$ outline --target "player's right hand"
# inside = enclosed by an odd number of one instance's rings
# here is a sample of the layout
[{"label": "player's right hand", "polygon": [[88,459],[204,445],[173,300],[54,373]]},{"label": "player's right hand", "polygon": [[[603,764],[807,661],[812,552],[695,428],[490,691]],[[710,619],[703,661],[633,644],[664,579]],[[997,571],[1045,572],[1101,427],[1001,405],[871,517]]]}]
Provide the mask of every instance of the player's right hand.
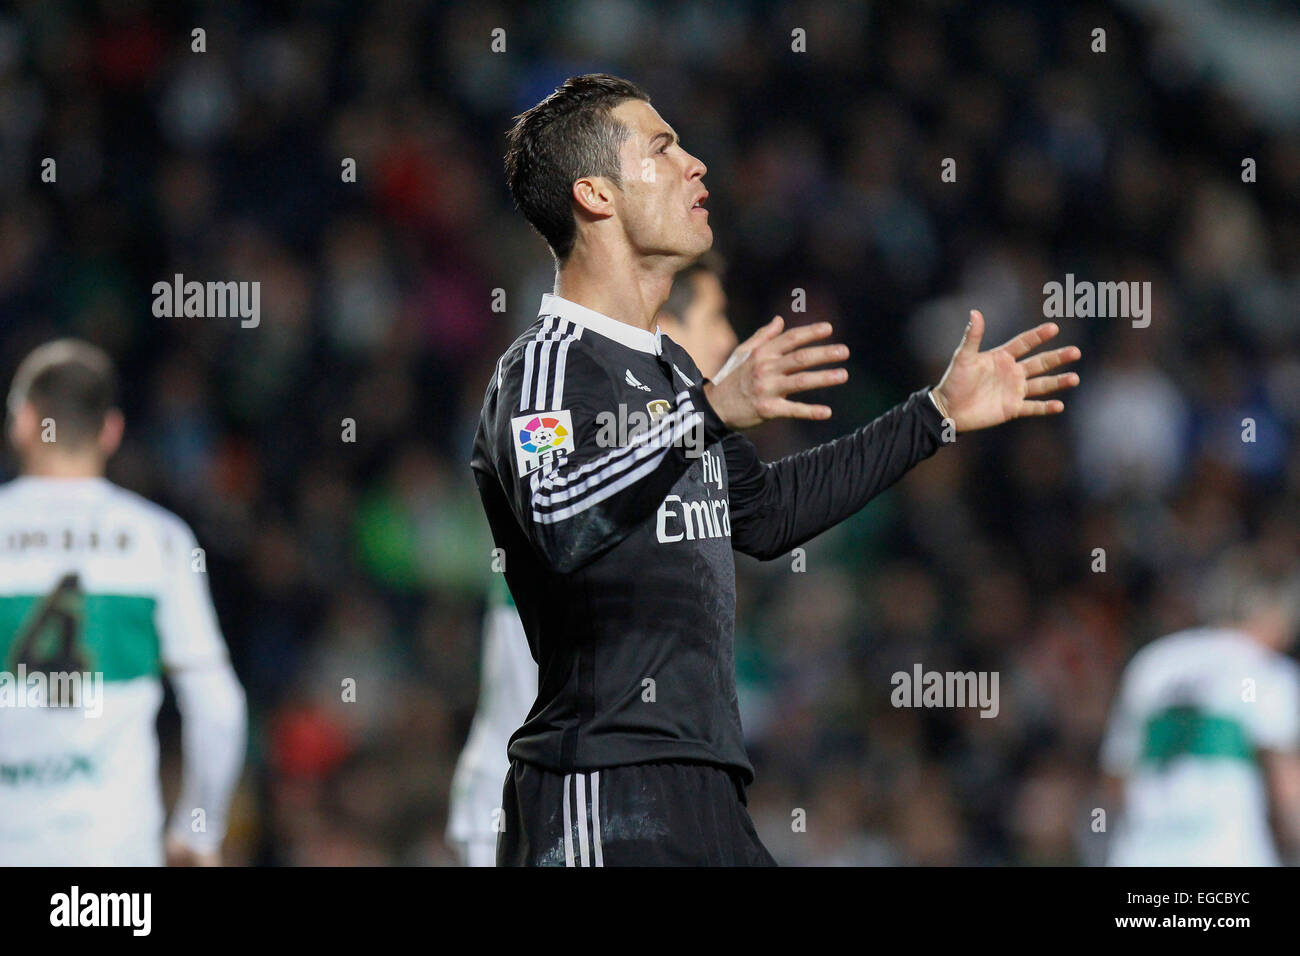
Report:
[{"label": "player's right hand", "polygon": [[791,401],[787,396],[800,392],[844,383],[849,376],[844,368],[809,371],[813,367],[845,359],[850,352],[843,344],[812,346],[808,344],[828,337],[833,330],[830,324],[823,322],[782,331],[784,324],[781,316],[777,316],[736,348],[712,382],[703,388],[708,401],[723,422],[733,429],[745,429],[774,418],[825,420],[832,416],[828,406]]},{"label": "player's right hand", "polygon": [[195,849],[187,845],[169,833],[165,841],[166,865],[173,867],[218,867],[222,865],[220,851],[204,852]]}]

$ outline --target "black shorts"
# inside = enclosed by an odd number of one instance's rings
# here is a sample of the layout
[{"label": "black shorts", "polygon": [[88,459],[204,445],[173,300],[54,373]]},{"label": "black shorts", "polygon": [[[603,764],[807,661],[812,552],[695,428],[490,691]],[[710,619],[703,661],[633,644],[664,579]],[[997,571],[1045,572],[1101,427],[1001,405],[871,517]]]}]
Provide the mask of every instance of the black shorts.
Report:
[{"label": "black shorts", "polygon": [[506,778],[497,848],[497,866],[773,866],[777,864],[760,841],[744,804],[742,783],[725,768],[704,764],[662,762],[619,766],[598,771],[562,773],[515,760]]}]

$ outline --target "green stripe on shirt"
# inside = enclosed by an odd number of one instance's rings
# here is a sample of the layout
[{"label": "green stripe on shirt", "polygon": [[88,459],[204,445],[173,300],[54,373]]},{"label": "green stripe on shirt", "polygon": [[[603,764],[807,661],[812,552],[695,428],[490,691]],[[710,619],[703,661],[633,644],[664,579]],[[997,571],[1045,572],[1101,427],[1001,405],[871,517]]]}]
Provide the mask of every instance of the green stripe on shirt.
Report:
[{"label": "green stripe on shirt", "polygon": [[[63,619],[48,622],[36,639],[38,654],[47,652],[58,643],[59,628],[69,621],[78,623],[74,651],[84,662],[86,671],[102,673],[106,682],[131,680],[143,676],[157,676],[161,671],[160,641],[155,622],[156,599],[142,596],[86,594]],[[32,623],[31,616],[45,598],[40,595],[0,596],[0,664],[11,673],[16,672],[19,654],[18,638]]]},{"label": "green stripe on shirt", "polygon": [[1255,753],[1243,724],[1234,718],[1206,713],[1195,708],[1176,705],[1159,712],[1147,722],[1142,758],[1143,762],[1165,763],[1179,756],[1234,759],[1253,762]]}]

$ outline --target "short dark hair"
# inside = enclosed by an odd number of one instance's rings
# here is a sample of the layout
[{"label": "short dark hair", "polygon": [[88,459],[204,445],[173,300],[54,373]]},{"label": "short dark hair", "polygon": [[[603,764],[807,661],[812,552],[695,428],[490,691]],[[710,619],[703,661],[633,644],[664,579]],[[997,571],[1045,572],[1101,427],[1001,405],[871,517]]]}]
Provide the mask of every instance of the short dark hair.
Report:
[{"label": "short dark hair", "polygon": [[711,249],[692,263],[675,274],[669,296],[660,309],[680,321],[685,322],[685,314],[694,300],[696,293],[695,277],[704,274],[713,274],[721,280],[725,271],[725,263],[721,256]]},{"label": "short dark hair", "polygon": [[1278,606],[1292,621],[1300,616],[1300,574],[1289,564],[1273,566],[1262,553],[1246,545],[1240,545],[1227,550],[1209,574],[1199,596],[1203,615],[1213,623],[1230,624],[1243,622],[1262,606]]},{"label": "short dark hair", "polygon": [[505,158],[507,181],[516,206],[546,241],[558,262],[563,263],[572,251],[577,231],[572,209],[572,185],[577,179],[593,175],[605,177],[620,187],[622,183],[617,150],[628,135],[628,128],[611,117],[612,110],[624,102],[632,99],[649,102],[649,97],[632,82],[606,74],[588,74],[570,78],[537,105],[517,116],[507,135],[508,148]]},{"label": "short dark hair", "polygon": [[103,350],[87,342],[74,339],[60,339],[38,347],[25,358],[16,371],[8,398],[8,410],[12,416],[25,402],[30,402],[41,417],[54,419],[58,444],[71,447],[81,447],[96,440],[102,430],[107,412],[115,406],[117,395],[117,376],[112,360]]}]

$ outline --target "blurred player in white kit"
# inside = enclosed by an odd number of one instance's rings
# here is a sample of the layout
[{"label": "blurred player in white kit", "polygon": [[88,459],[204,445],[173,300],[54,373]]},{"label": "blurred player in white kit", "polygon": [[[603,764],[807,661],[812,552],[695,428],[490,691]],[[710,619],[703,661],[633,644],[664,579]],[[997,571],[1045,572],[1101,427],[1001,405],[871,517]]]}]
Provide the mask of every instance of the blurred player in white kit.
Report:
[{"label": "blurred player in white kit", "polygon": [[1121,795],[1120,807],[1107,862],[1116,866],[1270,866],[1300,846],[1300,667],[1287,655],[1300,620],[1300,580],[1292,567],[1281,573],[1265,570],[1257,556],[1245,548],[1228,556],[1203,595],[1210,626],[1182,631],[1155,640],[1137,653],[1123,675],[1100,756],[1110,795]]},{"label": "blurred player in white kit", "polygon": [[[115,404],[115,373],[109,356],[88,343],[65,339],[38,348],[19,366],[8,399],[8,436],[21,464],[21,476],[0,487],[0,865],[218,865],[229,803],[242,769],[246,726],[245,695],[230,665],[194,536],[181,518],[105,479],[105,464],[118,448],[125,423]],[[160,677],[165,670],[182,718],[183,769],[180,795],[165,833],[155,722],[164,693]]]}]

